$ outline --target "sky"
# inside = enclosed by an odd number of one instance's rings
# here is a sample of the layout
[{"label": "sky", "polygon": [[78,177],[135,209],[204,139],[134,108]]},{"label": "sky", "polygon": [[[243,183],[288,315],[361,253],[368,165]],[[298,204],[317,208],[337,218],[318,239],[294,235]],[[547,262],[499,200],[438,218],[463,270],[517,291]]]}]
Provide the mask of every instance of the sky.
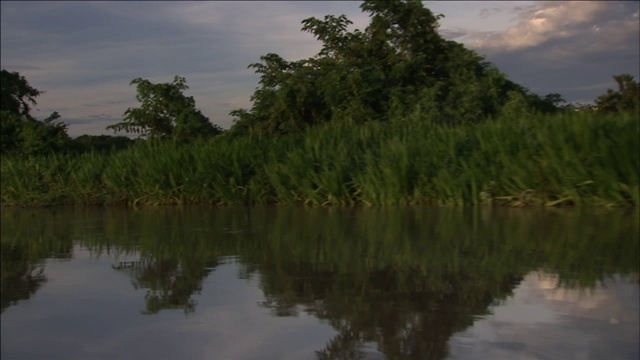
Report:
[{"label": "sky", "polygon": [[[311,34],[301,31],[301,21],[310,17],[345,14],[353,23],[351,29],[365,29],[370,18],[359,9],[359,1],[223,1],[167,2],[133,1],[94,2],[88,1],[0,1],[0,68],[23,75],[33,88],[46,92],[37,98],[37,105],[31,114],[42,120],[56,110],[69,126],[69,136],[112,134],[105,127],[120,121],[127,108],[139,106],[131,80],[140,77],[155,83],[171,82],[176,75],[185,77],[189,88],[184,94],[195,98],[197,107],[214,123],[227,130],[234,120],[228,113],[234,109],[251,107],[250,97],[258,85],[259,76],[246,67],[268,53],[276,53],[290,61],[313,57],[322,45]],[[424,1],[425,6],[436,14],[442,14],[439,31],[444,38],[462,43],[482,55],[511,79],[538,94],[559,93],[569,102],[590,103],[609,88],[617,89],[613,76],[626,73],[640,79],[640,2],[634,1]]]}]

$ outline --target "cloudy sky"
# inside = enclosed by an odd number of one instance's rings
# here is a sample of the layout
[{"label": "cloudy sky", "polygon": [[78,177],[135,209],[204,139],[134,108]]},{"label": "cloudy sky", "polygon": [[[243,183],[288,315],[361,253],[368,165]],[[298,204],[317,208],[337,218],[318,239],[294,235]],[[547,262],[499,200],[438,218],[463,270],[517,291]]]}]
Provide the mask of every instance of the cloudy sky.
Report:
[{"label": "cloudy sky", "polygon": [[[176,74],[185,77],[190,88],[185,94],[194,97],[198,108],[216,124],[228,129],[232,122],[229,110],[250,107],[250,97],[258,84],[258,76],[246,66],[259,60],[260,56],[270,52],[276,53],[290,61],[314,56],[321,46],[311,34],[300,31],[302,20],[312,16],[320,18],[328,14],[344,14],[354,22],[353,28],[365,29],[369,18],[359,10],[359,2],[327,1],[152,2],[148,1],[99,2],[1,1],[0,67],[23,74],[32,86],[46,92],[38,98],[38,107],[32,114],[41,119],[58,110],[73,136],[84,134],[114,134],[104,127],[119,121],[127,108],[137,106],[135,87],[128,84],[133,78],[142,77],[154,82],[170,82]],[[516,82],[541,95],[557,91],[569,102],[588,102],[616,85],[611,76],[624,73],[640,78],[640,32],[639,3],[635,1],[426,1],[425,5],[435,13],[446,15],[441,21],[440,32],[445,38],[463,43],[483,55]]]}]

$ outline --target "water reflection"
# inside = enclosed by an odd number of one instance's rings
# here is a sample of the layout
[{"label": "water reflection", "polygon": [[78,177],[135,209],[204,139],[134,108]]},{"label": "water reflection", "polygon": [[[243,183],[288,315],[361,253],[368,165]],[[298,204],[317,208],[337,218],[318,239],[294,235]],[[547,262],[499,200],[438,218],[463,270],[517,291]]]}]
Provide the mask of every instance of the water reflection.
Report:
[{"label": "water reflection", "polygon": [[11,246],[1,242],[0,249],[2,256],[1,271],[2,275],[1,290],[2,294],[0,312],[4,312],[5,309],[11,305],[15,305],[21,300],[29,299],[40,287],[46,280],[42,263],[38,261],[31,261],[25,256],[27,251],[24,246],[15,245]]},{"label": "water reflection", "polygon": [[[38,228],[33,228],[27,233],[23,233],[31,226],[33,219],[28,216],[20,216],[15,222],[2,220],[3,237],[0,243],[1,294],[1,301],[0,312],[4,312],[7,307],[17,304],[21,300],[29,299],[47,280],[44,271],[44,262],[46,258],[69,259],[72,255],[72,241],[60,241],[55,231],[48,233],[50,229]],[[19,241],[6,241],[4,229],[10,231],[12,239],[22,239]]]},{"label": "water reflection", "polygon": [[120,262],[112,268],[126,273],[133,279],[132,283],[135,289],[146,289],[145,300],[146,310],[143,314],[154,314],[163,309],[183,309],[186,314],[194,311],[196,303],[192,298],[192,294],[201,292],[203,278],[207,276],[211,270],[203,267],[199,263],[181,262],[176,259],[151,260],[145,259],[136,261]]},{"label": "water reflection", "polygon": [[453,336],[449,344],[452,351],[451,359],[512,359],[526,357],[536,359],[548,358],[553,359],[571,358],[578,359],[637,359],[640,354],[638,339],[640,332],[638,321],[638,286],[634,286],[635,279],[615,276],[607,279],[598,286],[588,289],[578,288],[570,289],[559,286],[557,276],[547,273],[533,272],[528,274],[514,292],[513,297],[503,304],[494,308],[491,315],[477,321],[469,328]]},{"label": "water reflection", "polygon": [[[591,291],[593,295],[571,305],[579,309],[598,299],[600,286],[613,276],[637,289],[639,231],[637,210],[577,210],[433,208],[401,209],[345,209],[249,208],[214,209],[202,208],[163,208],[142,210],[2,210],[2,310],[37,294],[47,276],[45,259],[73,257],[75,243],[94,257],[110,257],[112,271],[128,277],[133,289],[143,291],[143,316],[177,308],[197,318],[199,304],[207,279],[231,259],[237,263],[235,278],[255,280],[263,295],[255,304],[275,317],[290,318],[311,315],[334,328],[335,335],[314,353],[317,359],[375,358],[374,353],[390,359],[415,359],[472,358],[483,348],[485,355],[527,353],[536,358],[537,347],[523,347],[523,341],[497,341],[519,332],[508,326],[526,323],[528,314],[540,321],[551,312],[522,307],[500,321],[509,304],[519,303],[518,295],[534,281],[531,276],[550,276],[535,284],[552,284],[553,291],[545,293],[545,301]],[[637,335],[637,320],[624,329],[623,334]],[[553,327],[560,334],[570,332],[552,320]],[[625,297],[637,300],[637,292]],[[222,287],[214,290],[224,293],[229,289]],[[626,317],[619,313],[615,321]],[[175,324],[164,324],[169,330]]]}]

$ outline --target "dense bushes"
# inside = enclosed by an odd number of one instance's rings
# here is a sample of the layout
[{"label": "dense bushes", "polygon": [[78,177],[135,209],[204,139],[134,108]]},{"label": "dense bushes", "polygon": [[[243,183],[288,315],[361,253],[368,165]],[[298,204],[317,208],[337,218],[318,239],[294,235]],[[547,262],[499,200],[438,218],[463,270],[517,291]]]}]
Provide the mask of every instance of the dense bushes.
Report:
[{"label": "dense bushes", "polygon": [[1,168],[2,205],[105,204],[123,203],[133,205],[208,203],[212,204],[293,203],[312,205],[339,205],[426,204],[449,205],[503,204],[518,205],[637,205],[639,200],[639,149],[640,121],[634,115],[608,115],[576,112],[515,118],[504,117],[475,124],[471,123],[454,127],[425,121],[418,116],[400,121],[376,122],[357,125],[344,122],[327,124],[308,129],[302,133],[267,137],[258,135],[235,137],[224,135],[187,144],[174,141],[143,141],[120,151],[74,155],[55,154],[31,157],[27,160],[4,156]]}]

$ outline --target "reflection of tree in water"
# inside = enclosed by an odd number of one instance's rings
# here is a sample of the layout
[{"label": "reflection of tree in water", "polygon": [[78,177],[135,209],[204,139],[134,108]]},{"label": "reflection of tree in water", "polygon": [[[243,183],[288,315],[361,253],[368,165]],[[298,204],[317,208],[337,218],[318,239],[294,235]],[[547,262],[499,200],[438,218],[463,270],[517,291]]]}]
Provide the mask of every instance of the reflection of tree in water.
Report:
[{"label": "reflection of tree in water", "polygon": [[261,306],[272,308],[276,316],[296,316],[301,306],[304,311],[326,321],[339,332],[317,355],[319,359],[357,359],[365,356],[361,349],[368,343],[377,343],[377,349],[391,359],[442,359],[448,355],[448,341],[452,334],[471,326],[476,316],[486,314],[490,305],[510,294],[521,278],[518,274],[506,275],[497,281],[485,282],[480,274],[453,273],[436,276],[424,273],[418,269],[389,267],[358,274],[343,274],[319,269],[309,264],[280,264],[279,271],[262,271],[262,285],[267,299]]},{"label": "reflection of tree in water", "polygon": [[44,273],[44,267],[41,262],[29,260],[27,248],[18,244],[8,244],[1,242],[1,272],[2,276],[1,285],[1,313],[11,305],[15,305],[21,300],[27,300],[37,291],[46,280]]},{"label": "reflection of tree in water", "polygon": [[124,218],[131,226],[121,233],[110,234],[110,238],[114,239],[117,244],[131,242],[131,233],[140,234],[134,243],[136,251],[140,256],[140,260],[131,262],[121,262],[112,267],[116,270],[126,273],[130,278],[135,289],[146,289],[144,314],[155,314],[165,309],[181,309],[186,313],[194,312],[197,304],[193,296],[201,292],[204,278],[224,261],[215,247],[227,244],[217,237],[217,241],[212,241],[212,233],[201,229],[223,228],[224,225],[213,227],[207,211],[200,211],[196,208],[190,209],[178,209],[158,208],[134,213]]},{"label": "reflection of tree in water", "polygon": [[[448,355],[448,341],[453,334],[471,326],[477,317],[487,314],[491,306],[507,297],[527,273],[542,266],[552,269],[566,279],[580,279],[581,287],[594,284],[612,271],[621,272],[637,267],[637,242],[628,241],[629,234],[638,234],[637,227],[618,214],[590,216],[579,213],[545,213],[479,212],[462,210],[448,211],[431,210],[393,211],[346,213],[337,211],[334,216],[312,210],[297,218],[293,212],[283,212],[270,224],[261,240],[240,251],[242,263],[259,269],[262,289],[266,300],[259,305],[272,309],[274,316],[294,316],[303,311],[328,322],[338,333],[316,356],[320,359],[349,359],[366,358],[367,347],[373,345],[389,359],[442,359]],[[607,229],[606,236],[594,236],[593,230],[583,224],[591,224],[599,229]],[[260,225],[254,216],[256,227]]]},{"label": "reflection of tree in water", "polygon": [[143,314],[155,314],[164,309],[183,309],[185,313],[190,313],[195,311],[196,302],[192,297],[195,293],[199,293],[202,289],[202,281],[218,263],[204,264],[200,261],[181,261],[177,259],[170,259],[154,260],[148,257],[138,261],[122,262],[112,267],[117,270],[126,272],[133,278],[132,282],[135,289],[146,289],[145,302],[147,307]]},{"label": "reflection of tree in water", "polygon": [[[117,253],[141,253],[140,261],[119,263],[114,268],[129,275],[136,289],[145,289],[146,314],[154,314],[163,309],[182,309],[187,313],[195,310],[194,294],[200,292],[205,277],[228,256],[235,256],[242,265],[238,278],[247,278],[258,273],[265,300],[259,305],[272,309],[275,316],[295,316],[302,311],[328,322],[338,333],[317,355],[319,359],[345,359],[366,358],[366,347],[373,344],[389,359],[439,359],[447,356],[449,337],[472,324],[476,316],[485,314],[493,303],[508,296],[523,275],[544,265],[567,281],[577,279],[580,287],[595,283],[606,274],[637,270],[638,241],[629,241],[630,233],[637,240],[638,225],[617,214],[582,217],[579,212],[560,217],[553,213],[509,213],[448,211],[419,211],[341,212],[329,213],[288,209],[256,211],[250,220],[244,211],[212,212],[195,210],[179,212],[160,210],[128,214],[104,220],[103,236],[84,237],[83,245],[98,254],[115,248]],[[19,288],[28,296],[39,286],[36,260],[71,251],[71,236],[53,236],[59,246],[5,251],[5,230],[3,226],[2,271],[2,307],[6,309],[8,299],[20,299],[19,291],[4,289]],[[15,234],[18,229],[31,229],[33,221],[27,217],[22,227],[15,227],[6,238],[38,238]],[[228,228],[252,230],[231,233]],[[594,236],[594,228],[607,235]],[[22,278],[22,286],[15,281]]]},{"label": "reflection of tree in water", "polygon": [[17,304],[21,300],[29,300],[47,280],[44,271],[44,263],[47,258],[67,259],[71,258],[72,250],[72,242],[64,237],[57,238],[55,234],[49,237],[41,237],[36,241],[29,237],[17,237],[21,240],[13,241],[6,240],[0,242],[1,303],[0,312],[4,312],[9,306]]}]

